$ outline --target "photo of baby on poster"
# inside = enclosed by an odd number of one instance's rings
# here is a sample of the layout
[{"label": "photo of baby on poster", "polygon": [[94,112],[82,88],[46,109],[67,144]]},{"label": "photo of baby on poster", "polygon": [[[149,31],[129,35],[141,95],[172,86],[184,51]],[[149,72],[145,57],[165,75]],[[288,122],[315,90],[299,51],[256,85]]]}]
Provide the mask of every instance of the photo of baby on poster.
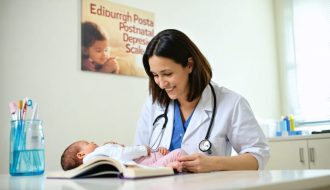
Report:
[{"label": "photo of baby on poster", "polygon": [[124,5],[117,4],[106,0],[82,0],[81,46],[82,53],[81,66],[82,70],[106,73],[144,77],[146,77],[143,66],[142,60],[142,56],[147,45],[154,35],[154,15],[153,13]]}]

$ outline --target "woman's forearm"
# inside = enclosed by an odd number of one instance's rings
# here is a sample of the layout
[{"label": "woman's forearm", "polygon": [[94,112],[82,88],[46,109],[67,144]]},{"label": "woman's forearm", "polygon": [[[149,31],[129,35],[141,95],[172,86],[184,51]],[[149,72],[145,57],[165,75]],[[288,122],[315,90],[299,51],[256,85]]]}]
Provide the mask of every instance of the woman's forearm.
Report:
[{"label": "woman's forearm", "polygon": [[184,156],[180,156],[178,160],[182,163],[182,168],[187,171],[196,173],[216,171],[233,170],[257,170],[258,168],[258,162],[256,158],[250,154],[248,153],[236,156],[224,157],[226,156],[209,156],[198,153],[197,153],[189,155]]},{"label": "woman's forearm", "polygon": [[230,170],[257,170],[258,168],[258,162],[256,158],[250,154],[249,153],[245,153],[240,155],[227,157],[219,156],[215,156],[213,160],[214,168],[216,168],[215,170],[219,171]]}]

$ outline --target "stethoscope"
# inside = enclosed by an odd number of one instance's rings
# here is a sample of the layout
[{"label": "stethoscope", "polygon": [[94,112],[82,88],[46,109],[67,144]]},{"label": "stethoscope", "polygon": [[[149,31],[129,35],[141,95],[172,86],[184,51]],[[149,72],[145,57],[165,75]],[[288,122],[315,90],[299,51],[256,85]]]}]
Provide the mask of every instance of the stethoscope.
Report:
[{"label": "stethoscope", "polygon": [[[209,139],[210,134],[211,130],[213,124],[216,111],[216,95],[213,87],[210,83],[209,85],[211,88],[212,93],[213,97],[213,110],[210,123],[205,137],[199,144],[199,147],[200,151],[205,152],[209,153],[207,154],[212,154],[211,148],[212,146],[212,144]],[[151,147],[153,148],[156,144],[158,142],[157,148],[152,150],[157,150],[163,137],[164,133],[168,120],[167,114],[169,105],[169,102],[166,106],[164,113],[156,117],[153,123],[153,130],[151,135],[151,137],[153,133],[155,128],[155,123],[156,125],[157,121],[163,118],[164,118],[164,123],[162,127],[161,131],[154,142]]]}]

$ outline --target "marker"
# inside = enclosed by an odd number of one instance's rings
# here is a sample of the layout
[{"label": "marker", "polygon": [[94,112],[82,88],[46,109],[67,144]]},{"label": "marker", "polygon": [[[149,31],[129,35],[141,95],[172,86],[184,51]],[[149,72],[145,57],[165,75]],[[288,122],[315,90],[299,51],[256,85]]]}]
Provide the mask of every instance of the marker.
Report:
[{"label": "marker", "polygon": [[32,120],[38,119],[38,103],[35,103],[34,107],[33,105],[33,110],[32,114],[31,119]]},{"label": "marker", "polygon": [[27,98],[25,98],[26,102],[26,104],[28,107],[32,107],[33,104],[31,99]]},{"label": "marker", "polygon": [[14,102],[10,102],[9,104],[9,108],[11,116],[12,121],[13,120],[17,120],[18,119],[17,116],[16,111],[17,113],[17,104]]},{"label": "marker", "polygon": [[23,102],[22,100],[19,100],[18,109],[19,107],[18,114],[18,118],[17,116],[18,120],[22,120],[23,119],[22,116],[22,108],[23,104],[22,106]]}]

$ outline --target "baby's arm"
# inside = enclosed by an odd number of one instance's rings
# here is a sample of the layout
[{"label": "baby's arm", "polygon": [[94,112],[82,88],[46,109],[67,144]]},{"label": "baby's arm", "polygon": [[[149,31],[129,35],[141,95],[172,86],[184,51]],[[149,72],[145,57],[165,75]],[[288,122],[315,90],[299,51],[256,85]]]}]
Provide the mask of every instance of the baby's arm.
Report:
[{"label": "baby's arm", "polygon": [[146,156],[148,155],[148,151],[146,147],[144,146],[124,146],[124,147],[118,144],[110,143],[108,143],[95,149],[94,153],[100,155],[108,156],[114,158],[121,160],[132,160],[138,158],[142,156]]},{"label": "baby's arm", "polygon": [[125,145],[117,143],[118,142],[111,141],[107,141],[109,142],[105,142],[104,145],[109,144],[115,144],[119,145],[123,147],[125,147]]},{"label": "baby's arm", "polygon": [[151,150],[151,149],[146,146],[140,145],[138,146],[129,146],[123,147],[121,154],[121,159],[126,160],[131,160],[139,158],[143,156],[148,156],[150,154]]}]

